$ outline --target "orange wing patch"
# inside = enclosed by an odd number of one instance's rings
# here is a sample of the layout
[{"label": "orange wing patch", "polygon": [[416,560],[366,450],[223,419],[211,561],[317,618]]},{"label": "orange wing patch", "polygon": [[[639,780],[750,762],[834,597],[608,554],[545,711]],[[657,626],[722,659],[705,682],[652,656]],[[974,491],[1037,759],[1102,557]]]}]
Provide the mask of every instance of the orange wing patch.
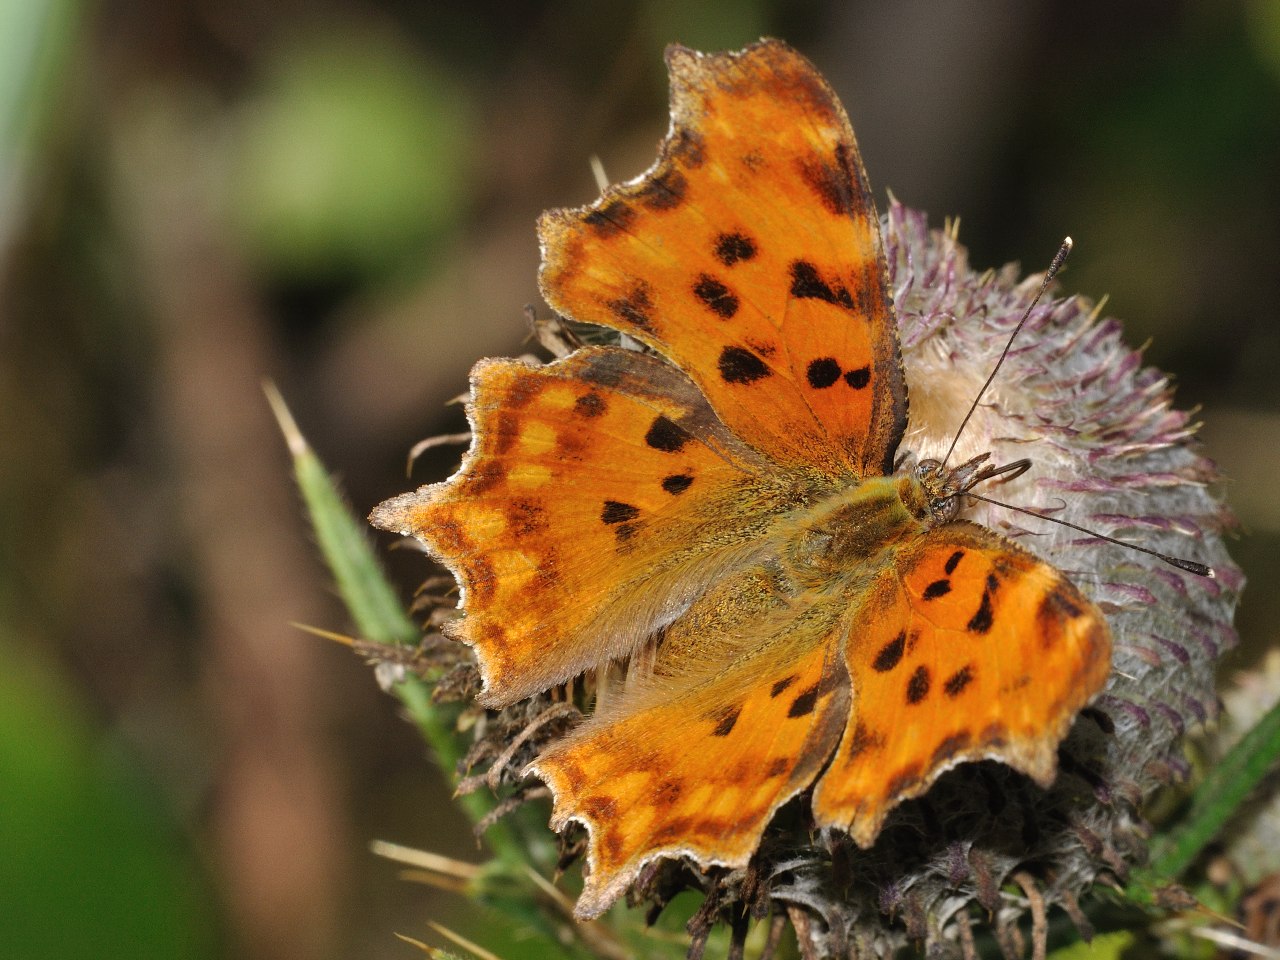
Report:
[{"label": "orange wing patch", "polygon": [[669,50],[672,126],[657,163],[644,177],[609,192],[590,208],[546,213],[538,226],[543,246],[542,289],[547,302],[569,317],[618,329],[661,351],[694,380],[728,428],[777,462],[852,476],[889,473],[906,418],[906,398],[876,213],[849,121],[833,92],[805,59],[779,42],[767,41],[735,54],[707,56],[675,46]]},{"label": "orange wing patch", "polygon": [[733,670],[638,710],[625,708],[597,718],[540,757],[530,769],[550,785],[555,797],[553,824],[559,830],[570,818],[583,822],[590,831],[589,873],[575,912],[581,919],[596,916],[623,892],[645,862],[659,855],[692,855],[705,864],[746,865],[774,811],[808,785],[832,750],[849,706],[848,678],[828,643],[795,658],[753,657]]},{"label": "orange wing patch", "polygon": [[[486,685],[480,701],[491,706],[513,702],[626,652],[685,607],[727,561],[722,557],[775,510],[753,471],[753,454],[725,432],[687,379],[658,359],[623,349],[594,348],[541,368],[514,361],[483,361],[475,367],[469,412],[475,439],[463,469],[446,483],[427,486],[382,504],[371,517],[376,526],[419,537],[458,577],[464,589],[465,616],[455,627],[455,636],[475,648]],[[759,511],[737,523],[726,502],[756,503]]]},{"label": "orange wing patch", "polygon": [[962,520],[928,532],[900,552],[895,564],[878,577],[847,641],[846,656],[857,703],[832,762],[814,792],[814,812],[819,823],[847,830],[861,846],[871,846],[888,812],[901,801],[924,793],[939,774],[963,761],[987,758],[1002,761],[1048,787],[1056,773],[1056,748],[1077,712],[1102,688],[1110,668],[1110,634],[1102,613],[1057,571],[989,530]]}]

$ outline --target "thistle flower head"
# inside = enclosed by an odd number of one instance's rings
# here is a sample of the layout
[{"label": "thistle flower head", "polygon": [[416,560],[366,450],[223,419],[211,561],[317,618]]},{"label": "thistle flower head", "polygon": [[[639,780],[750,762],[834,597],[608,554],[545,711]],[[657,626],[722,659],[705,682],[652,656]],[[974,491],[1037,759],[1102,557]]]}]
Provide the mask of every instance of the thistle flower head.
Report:
[{"label": "thistle flower head", "polygon": [[[971,765],[950,772],[925,798],[900,810],[874,849],[863,852],[842,844],[795,857],[779,877],[773,896],[802,904],[822,917],[821,932],[810,932],[817,955],[845,938],[884,949],[903,940],[950,944],[976,902],[1007,937],[1035,899],[1074,912],[1078,895],[1103,877],[1121,882],[1145,853],[1147,831],[1139,808],[1155,787],[1184,779],[1188,771],[1180,746],[1184,731],[1215,716],[1214,673],[1217,659],[1236,642],[1231,621],[1243,580],[1222,539],[1233,520],[1215,487],[1217,469],[1199,451],[1191,415],[1173,408],[1170,381],[1124,344],[1118,321],[1100,318],[1091,301],[1077,296],[1041,300],[955,446],[954,463],[989,450],[995,461],[1032,460],[1025,475],[988,493],[997,499],[1171,555],[1194,559],[1215,569],[1212,580],[1182,571],[1149,556],[1022,513],[975,501],[961,515],[995,529],[1062,569],[1106,614],[1114,636],[1113,670],[1103,694],[1084,712],[1059,751],[1060,771],[1053,788],[1042,792],[994,763]],[[975,272],[952,231],[929,230],[925,215],[894,201],[882,225],[911,399],[904,449],[940,459],[1039,287],[1040,277],[1019,278],[1017,267]]]}]

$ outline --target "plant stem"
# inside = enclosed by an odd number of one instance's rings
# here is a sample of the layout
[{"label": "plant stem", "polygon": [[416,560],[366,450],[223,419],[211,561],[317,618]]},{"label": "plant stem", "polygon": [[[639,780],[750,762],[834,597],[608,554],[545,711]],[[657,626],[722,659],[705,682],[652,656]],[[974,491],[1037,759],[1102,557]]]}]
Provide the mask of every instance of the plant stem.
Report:
[{"label": "plant stem", "polygon": [[[413,646],[421,640],[420,630],[407,614],[379,565],[363,524],[353,516],[338,488],[301,433],[275,387],[267,383],[265,390],[289,447],[295,475],[318,545],[357,628],[367,640],[386,645]],[[419,678],[410,676],[398,681],[393,689],[428,744],[439,767],[452,783],[461,750],[451,713],[432,702],[429,689]],[[506,823],[498,822],[485,831],[485,841],[500,859],[511,862],[523,860],[517,840]],[[494,805],[480,792],[458,798],[458,803],[475,825]]]},{"label": "plant stem", "polygon": [[[1212,841],[1280,756],[1280,703],[1276,703],[1262,718],[1231,750],[1208,775],[1198,789],[1187,813],[1178,827],[1156,845],[1150,864],[1131,887],[1131,892],[1144,885],[1150,889],[1178,878],[1195,860],[1208,843]],[[1139,893],[1138,900],[1150,900]]]}]

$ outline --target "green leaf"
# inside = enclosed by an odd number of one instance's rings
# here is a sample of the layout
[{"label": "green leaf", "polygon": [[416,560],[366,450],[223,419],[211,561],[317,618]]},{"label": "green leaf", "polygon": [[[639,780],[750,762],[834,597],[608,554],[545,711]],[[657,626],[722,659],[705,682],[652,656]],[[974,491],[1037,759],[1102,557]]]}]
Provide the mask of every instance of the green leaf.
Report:
[{"label": "green leaf", "polygon": [[1136,935],[1130,931],[1117,931],[1094,937],[1090,944],[1080,941],[1053,951],[1047,960],[1121,960],[1123,953],[1137,941]]},{"label": "green leaf", "polygon": [[17,641],[10,623],[0,619],[0,864],[0,956],[39,960],[115,955],[137,960],[208,960],[221,956],[213,892],[158,789],[122,741],[97,726],[85,706],[83,692],[63,676],[39,646]]},{"label": "green leaf", "polygon": [[1150,865],[1136,875],[1128,890],[1129,896],[1139,903],[1153,903],[1155,894],[1162,885],[1178,879],[1209,843],[1217,837],[1226,823],[1280,757],[1280,703],[1276,703],[1208,775],[1198,788],[1186,814],[1175,829],[1155,843]]}]

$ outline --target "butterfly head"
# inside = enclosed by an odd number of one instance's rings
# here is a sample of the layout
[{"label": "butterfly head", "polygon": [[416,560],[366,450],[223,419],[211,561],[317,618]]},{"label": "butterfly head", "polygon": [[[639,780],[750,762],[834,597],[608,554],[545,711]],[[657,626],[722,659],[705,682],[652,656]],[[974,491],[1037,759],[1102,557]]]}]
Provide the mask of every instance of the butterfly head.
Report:
[{"label": "butterfly head", "polygon": [[1020,475],[1029,469],[1030,461],[1025,459],[998,466],[989,463],[991,453],[980,454],[951,469],[941,461],[934,459],[925,459],[918,462],[910,472],[918,483],[927,509],[927,516],[923,517],[932,527],[954,521],[960,513],[963,495],[984,481],[997,478],[1008,480]]}]

